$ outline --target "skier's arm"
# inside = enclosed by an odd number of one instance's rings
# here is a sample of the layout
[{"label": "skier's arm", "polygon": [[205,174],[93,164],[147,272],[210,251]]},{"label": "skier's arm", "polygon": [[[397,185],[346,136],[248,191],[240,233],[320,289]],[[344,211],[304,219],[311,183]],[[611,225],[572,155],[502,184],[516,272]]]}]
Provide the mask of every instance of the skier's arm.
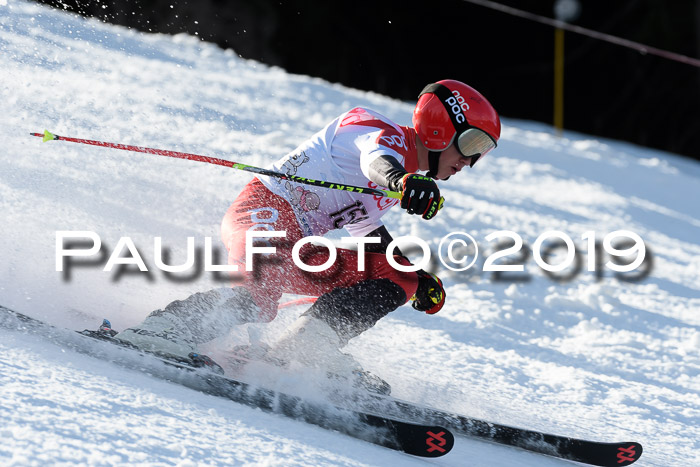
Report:
[{"label": "skier's arm", "polygon": [[378,185],[387,187],[393,191],[398,191],[402,193],[401,208],[406,209],[408,213],[421,215],[425,219],[431,219],[436,215],[441,206],[441,198],[439,189],[434,181],[430,177],[408,173],[396,158],[388,155],[382,155],[375,158],[368,166],[366,174],[370,180]]},{"label": "skier's arm", "polygon": [[398,160],[394,157],[387,155],[382,155],[375,158],[369,165],[366,174],[370,180],[380,186],[386,187],[393,191],[403,191],[403,177],[408,173]]}]

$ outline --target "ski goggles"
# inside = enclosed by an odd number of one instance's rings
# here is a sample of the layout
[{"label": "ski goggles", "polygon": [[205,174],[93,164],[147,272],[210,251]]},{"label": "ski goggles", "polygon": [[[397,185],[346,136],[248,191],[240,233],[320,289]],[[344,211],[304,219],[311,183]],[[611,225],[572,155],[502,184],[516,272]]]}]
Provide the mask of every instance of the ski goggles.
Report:
[{"label": "ski goggles", "polygon": [[481,129],[474,127],[469,127],[459,135],[456,139],[455,145],[461,155],[467,158],[471,157],[470,168],[484,155],[496,147],[497,145],[493,138]]}]

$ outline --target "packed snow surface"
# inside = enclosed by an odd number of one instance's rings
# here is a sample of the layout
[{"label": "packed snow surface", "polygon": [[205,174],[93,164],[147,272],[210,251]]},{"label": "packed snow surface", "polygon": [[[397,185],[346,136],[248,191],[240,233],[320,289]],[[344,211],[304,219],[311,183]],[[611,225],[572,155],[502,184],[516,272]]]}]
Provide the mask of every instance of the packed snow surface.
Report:
[{"label": "packed snow surface", "polygon": [[[570,132],[557,136],[549,126],[504,118],[500,146],[475,166],[440,184],[447,206],[430,223],[395,209],[384,218],[394,237],[412,235],[427,240],[435,256],[442,238],[457,231],[470,234],[479,244],[479,256],[473,268],[457,273],[436,260],[431,267],[444,281],[449,299],[441,313],[430,317],[404,305],[347,347],[365,367],[389,380],[397,397],[497,422],[602,441],[639,441],[646,449],[638,465],[700,465],[700,164],[665,153]],[[201,248],[210,236],[222,259],[218,227],[225,210],[252,175],[213,165],[30,137],[32,131],[197,153],[262,167],[282,156],[331,119],[354,106],[368,106],[402,124],[410,124],[413,102],[402,102],[262,65],[191,37],[144,34],[18,0],[0,1],[0,239],[0,304],[51,323],[75,329],[94,328],[107,316],[118,331],[140,321],[149,312],[195,292],[222,285],[209,272],[183,281],[172,280],[154,265],[154,238],[161,237],[175,265],[185,261],[188,236]],[[0,329],[0,465],[42,465],[48,462],[92,464],[419,465],[426,461],[206,395],[59,348],[36,337]],[[129,236],[150,272],[103,272],[106,256],[62,273],[56,270],[56,231],[91,231],[98,235],[108,256]],[[460,439],[452,453],[431,463],[442,465],[562,465],[566,462],[473,440]],[[630,273],[614,273],[601,242],[618,229],[638,234],[646,246],[646,260]],[[567,260],[564,246],[545,254],[552,235],[537,249],[537,238],[549,231],[563,232],[577,246],[580,271],[572,266],[550,278],[535,260],[537,251],[553,266]],[[234,332],[218,346],[247,341],[249,332],[262,340],[274,338],[304,307],[284,308],[275,322]],[[524,272],[484,272],[486,258],[508,246],[506,233],[487,241],[487,235],[506,230],[524,240],[523,248],[500,259],[524,265]],[[590,254],[595,231],[597,263]]]}]

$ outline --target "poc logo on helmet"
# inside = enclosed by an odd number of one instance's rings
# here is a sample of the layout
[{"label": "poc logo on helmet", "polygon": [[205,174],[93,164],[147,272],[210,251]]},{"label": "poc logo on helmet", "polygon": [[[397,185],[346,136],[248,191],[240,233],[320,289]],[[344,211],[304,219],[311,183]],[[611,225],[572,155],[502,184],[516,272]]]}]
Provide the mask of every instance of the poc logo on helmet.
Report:
[{"label": "poc logo on helmet", "polygon": [[466,119],[464,113],[470,108],[464,99],[457,90],[452,91],[454,97],[447,98],[446,102],[450,107],[452,111],[455,116],[458,123],[463,123]]}]

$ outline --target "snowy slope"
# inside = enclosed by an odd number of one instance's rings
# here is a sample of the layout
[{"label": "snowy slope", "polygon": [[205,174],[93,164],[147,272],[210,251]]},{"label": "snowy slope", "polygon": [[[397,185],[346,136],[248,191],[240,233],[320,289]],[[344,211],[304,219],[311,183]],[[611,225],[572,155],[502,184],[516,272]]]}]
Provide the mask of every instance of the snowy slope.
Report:
[{"label": "snowy slope", "polygon": [[[472,169],[440,185],[447,202],[445,210],[429,224],[393,211],[385,218],[392,234],[425,237],[435,252],[441,239],[450,232],[466,231],[476,238],[482,251],[474,269],[456,274],[439,265],[436,270],[447,286],[449,300],[441,313],[429,317],[404,306],[347,347],[368,368],[391,382],[396,396],[499,422],[599,440],[636,440],[646,447],[639,465],[700,465],[700,218],[700,164],[660,152],[569,132],[557,138],[548,126],[506,119],[499,148]],[[230,202],[250,178],[248,174],[204,164],[59,142],[42,143],[28,133],[48,129],[56,134],[193,152],[263,166],[283,155],[338,114],[357,104],[369,107],[408,125],[413,105],[250,62],[191,37],[146,35],[17,0],[0,1],[0,277],[0,304],[71,329],[93,328],[107,316],[118,330],[136,323],[154,308],[217,284],[209,274],[182,283],[170,280],[154,267],[153,242],[158,235],[173,252],[173,262],[184,261],[187,236],[194,236],[199,247],[208,235],[218,244],[219,223]],[[93,463],[407,465],[425,462],[339,435],[219,400],[56,348],[40,340],[0,330],[0,464],[27,465],[52,461]],[[582,251],[583,270],[563,284],[546,276],[529,255],[523,273],[507,275],[528,281],[497,281],[481,267],[495,245],[484,238],[499,229],[516,231],[531,248],[540,234],[553,229],[567,233]],[[131,237],[152,271],[115,277],[98,266],[74,268],[69,279],[55,270],[55,240],[58,229],[98,232],[109,254],[122,236]],[[636,283],[621,281],[607,268],[600,278],[586,269],[584,232],[595,231],[598,239],[620,228],[641,235],[654,258],[650,276]],[[468,439],[437,465],[561,465],[566,463]],[[275,323],[254,329],[266,340],[301,313],[301,308],[285,309]],[[218,346],[248,338],[243,329]]]}]

